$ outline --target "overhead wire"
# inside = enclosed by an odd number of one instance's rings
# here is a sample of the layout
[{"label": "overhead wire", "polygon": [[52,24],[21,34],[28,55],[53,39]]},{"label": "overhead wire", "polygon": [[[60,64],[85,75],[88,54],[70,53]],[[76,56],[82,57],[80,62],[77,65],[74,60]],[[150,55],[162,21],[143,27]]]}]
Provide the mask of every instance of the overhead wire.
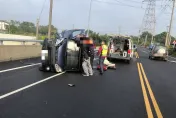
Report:
[{"label": "overhead wire", "polygon": [[41,11],[38,18],[40,21],[41,16],[43,12],[46,1],[47,0],[44,0]]},{"label": "overhead wire", "polygon": [[165,11],[166,11],[169,6],[169,2],[171,2],[166,0],[167,4],[165,4],[165,5],[161,10],[157,17],[156,18],[157,21],[158,19],[164,12]]},{"label": "overhead wire", "polygon": [[109,2],[98,0],[93,0],[93,1],[97,2],[110,4],[122,6],[130,7],[142,9],[144,8],[139,7],[126,4],[122,3],[119,4],[116,2],[117,3],[113,2]]},{"label": "overhead wire", "polygon": [[[122,1],[118,0],[113,0],[122,4],[124,4],[126,3],[122,3],[125,2],[129,2],[141,4],[148,4],[144,2],[146,1],[140,1],[142,2],[131,0],[126,0],[122,2]],[[156,7],[162,7],[157,5],[156,5]],[[127,5],[128,4],[126,4],[126,5]]]}]

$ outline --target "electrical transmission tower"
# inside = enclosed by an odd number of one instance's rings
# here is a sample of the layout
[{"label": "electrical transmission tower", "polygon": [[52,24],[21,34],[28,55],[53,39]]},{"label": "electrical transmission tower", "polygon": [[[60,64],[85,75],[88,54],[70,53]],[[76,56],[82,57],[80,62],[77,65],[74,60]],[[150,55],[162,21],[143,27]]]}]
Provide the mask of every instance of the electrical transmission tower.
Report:
[{"label": "electrical transmission tower", "polygon": [[145,32],[146,31],[152,34],[151,44],[153,41],[153,37],[155,34],[155,25],[156,23],[155,14],[156,0],[145,0],[142,2],[147,2],[147,6],[145,12],[145,14],[143,20],[141,32]]}]

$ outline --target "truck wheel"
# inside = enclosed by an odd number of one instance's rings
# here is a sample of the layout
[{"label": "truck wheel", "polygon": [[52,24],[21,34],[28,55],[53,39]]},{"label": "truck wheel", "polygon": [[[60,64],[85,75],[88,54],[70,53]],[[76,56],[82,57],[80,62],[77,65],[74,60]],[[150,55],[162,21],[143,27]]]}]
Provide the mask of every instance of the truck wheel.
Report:
[{"label": "truck wheel", "polygon": [[151,59],[151,56],[150,56],[147,58]]},{"label": "truck wheel", "polygon": [[41,65],[39,68],[39,71],[44,71],[43,67]]},{"label": "truck wheel", "polygon": [[130,60],[127,60],[127,63],[130,64]]},{"label": "truck wheel", "polygon": [[163,58],[163,59],[166,63],[167,59],[167,58]]},{"label": "truck wheel", "polygon": [[112,60],[112,58],[107,58],[107,60],[111,62]]},{"label": "truck wheel", "polygon": [[62,71],[61,67],[57,64],[55,64],[54,67],[56,73],[58,73],[62,72]]}]

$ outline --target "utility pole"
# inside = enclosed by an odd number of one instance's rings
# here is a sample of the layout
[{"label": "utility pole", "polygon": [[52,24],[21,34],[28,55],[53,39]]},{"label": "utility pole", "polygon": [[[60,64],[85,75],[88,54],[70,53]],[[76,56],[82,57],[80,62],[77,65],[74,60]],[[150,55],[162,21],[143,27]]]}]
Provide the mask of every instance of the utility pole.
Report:
[{"label": "utility pole", "polygon": [[140,33],[140,29],[139,31],[138,42],[139,45]]},{"label": "utility pole", "polygon": [[147,39],[148,37],[148,33],[145,38],[144,46],[146,46]]},{"label": "utility pole", "polygon": [[167,26],[166,30],[167,32],[165,42],[165,46],[167,46],[168,42],[167,38],[168,40],[168,30],[169,26]]},{"label": "utility pole", "polygon": [[119,37],[121,32],[121,27],[119,25]]},{"label": "utility pole", "polygon": [[173,6],[172,10],[170,23],[168,35],[167,40],[167,46],[170,46],[171,38],[171,31],[173,22],[173,18],[175,6],[175,2],[176,0],[173,0]]},{"label": "utility pole", "polygon": [[38,39],[39,26],[39,19],[37,19],[36,26],[36,39]]},{"label": "utility pole", "polygon": [[74,23],[73,25],[73,30],[74,28]]},{"label": "utility pole", "polygon": [[50,0],[50,8],[49,15],[49,19],[48,32],[48,39],[51,40],[51,30],[52,18],[52,14],[53,4],[53,0]]},{"label": "utility pole", "polygon": [[89,13],[88,20],[88,30],[87,34],[89,37],[90,25],[91,14],[92,4],[93,0],[91,0],[90,3]]}]

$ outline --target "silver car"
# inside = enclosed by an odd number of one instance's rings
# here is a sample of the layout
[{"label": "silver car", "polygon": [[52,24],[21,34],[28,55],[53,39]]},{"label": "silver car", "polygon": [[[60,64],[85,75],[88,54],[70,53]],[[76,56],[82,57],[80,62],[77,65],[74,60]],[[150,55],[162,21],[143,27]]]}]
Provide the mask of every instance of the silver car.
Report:
[{"label": "silver car", "polygon": [[168,53],[167,48],[164,46],[157,45],[153,46],[149,53],[149,59],[156,59],[154,58],[163,59],[165,61],[167,61]]}]

